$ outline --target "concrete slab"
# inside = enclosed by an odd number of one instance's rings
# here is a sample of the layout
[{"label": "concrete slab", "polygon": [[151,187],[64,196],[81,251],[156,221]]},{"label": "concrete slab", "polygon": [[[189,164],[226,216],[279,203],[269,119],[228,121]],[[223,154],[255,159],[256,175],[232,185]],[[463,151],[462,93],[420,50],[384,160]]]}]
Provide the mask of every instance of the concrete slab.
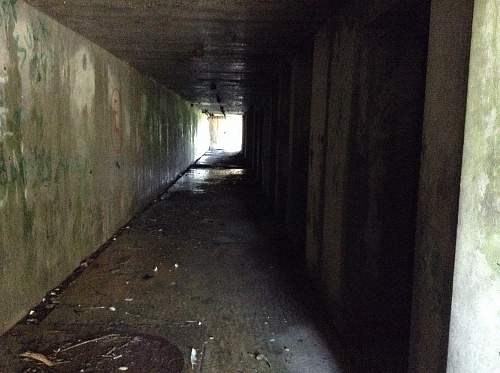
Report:
[{"label": "concrete slab", "polygon": [[27,0],[28,3],[35,6],[140,70],[160,81],[194,103],[200,103],[202,108],[218,112],[221,103],[227,112],[244,112],[255,98],[260,97],[268,85],[269,78],[285,59],[293,57],[299,47],[328,14],[325,10],[331,2],[324,0],[295,1],[285,0],[262,1],[244,0],[210,0],[198,1],[160,0],[136,1],[114,0]]},{"label": "concrete slab", "polygon": [[[173,357],[183,356],[183,371],[212,372],[282,372],[319,373],[348,371],[338,345],[323,333],[329,323],[325,315],[318,311],[318,303],[302,286],[300,274],[286,269],[286,244],[276,234],[277,230],[271,219],[261,213],[267,208],[259,200],[243,169],[234,167],[238,164],[236,157],[215,152],[208,154],[156,203],[122,229],[99,255],[83,263],[79,274],[47,295],[46,300],[21,322],[0,339],[0,372],[67,372],[68,366],[78,360],[80,372],[113,371],[124,367],[121,362],[125,360],[129,372],[144,372],[144,365],[138,366],[131,357],[134,352],[116,359],[110,369],[109,360],[120,355],[116,349],[107,354],[96,356],[99,345],[105,342],[111,348],[113,338],[125,338],[125,343],[136,336],[152,336],[162,339],[163,351],[171,351]],[[64,356],[53,351],[68,349],[62,363],[50,368],[33,360],[20,358],[20,354],[28,351],[40,353],[55,362]],[[153,349],[151,341],[142,352],[154,360],[161,348]],[[174,367],[170,370],[148,367],[147,371],[181,371]],[[103,339],[78,345],[96,338]],[[106,361],[106,368],[97,362]]]}]

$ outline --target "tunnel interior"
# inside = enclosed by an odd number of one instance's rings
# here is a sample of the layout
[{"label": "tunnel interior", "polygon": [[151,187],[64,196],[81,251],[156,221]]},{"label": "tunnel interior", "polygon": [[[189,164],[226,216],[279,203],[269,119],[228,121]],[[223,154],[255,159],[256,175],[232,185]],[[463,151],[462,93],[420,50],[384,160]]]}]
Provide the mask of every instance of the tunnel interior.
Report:
[{"label": "tunnel interior", "polygon": [[497,336],[487,332],[487,325],[499,325],[499,303],[486,307],[487,299],[499,289],[498,186],[496,147],[498,140],[498,29],[500,14],[495,0],[307,1],[195,0],[0,0],[0,299],[0,348],[7,352],[0,359],[0,371],[95,371],[300,372],[491,372],[498,368]]}]

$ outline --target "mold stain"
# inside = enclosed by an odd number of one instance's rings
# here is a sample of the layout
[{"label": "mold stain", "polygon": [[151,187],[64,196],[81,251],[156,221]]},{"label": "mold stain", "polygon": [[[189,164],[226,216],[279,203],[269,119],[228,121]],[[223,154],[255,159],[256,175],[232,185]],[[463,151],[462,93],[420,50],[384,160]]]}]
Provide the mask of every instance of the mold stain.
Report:
[{"label": "mold stain", "polygon": [[[27,24],[24,41],[29,50],[29,55],[30,77],[32,82],[39,83],[47,80],[48,76],[49,68],[53,60],[53,51],[48,46],[49,32],[47,24],[43,20],[38,20]],[[22,51],[25,48],[18,48],[18,51]],[[24,60],[20,62],[24,63]]]},{"label": "mold stain", "polygon": [[5,91],[5,87],[9,78],[0,74],[0,142],[5,141],[7,137],[11,135],[11,133],[7,131],[6,122],[8,111],[6,106]]},{"label": "mold stain", "polygon": [[11,224],[16,224],[16,215],[20,216],[19,222],[22,223],[23,241],[27,242],[31,239],[33,231],[35,211],[32,207],[28,206],[26,188],[27,182],[22,125],[23,119],[21,74],[19,67],[21,63],[19,55],[20,48],[20,34],[16,32],[16,28],[19,24],[17,13],[17,1],[0,0],[0,22],[1,26],[0,43],[3,47],[0,53],[0,72],[1,110],[0,136],[2,169],[0,196],[2,208],[15,209],[12,215]]},{"label": "mold stain", "polygon": [[17,22],[17,15],[16,6],[17,0],[0,0],[0,26],[3,26],[5,32],[6,31],[7,32],[9,25],[11,21]]},{"label": "mold stain", "polygon": [[120,91],[116,88],[112,90],[111,101],[112,130],[113,138],[113,150],[114,154],[120,154],[122,150],[123,142],[123,136],[121,122],[121,100]]},{"label": "mold stain", "polygon": [[[8,309],[0,315],[0,330],[13,321],[10,316],[26,306],[12,302],[18,292],[25,293],[28,301],[33,302],[31,293],[39,295],[44,286],[73,265],[74,261],[106,240],[122,221],[130,216],[157,191],[192,160],[188,140],[178,137],[183,130],[190,134],[198,119],[175,95],[160,90],[157,84],[138,74],[109,55],[43,15],[23,2],[0,0],[0,263],[4,248],[15,255],[15,263],[0,274],[0,280],[16,278],[25,279],[11,289],[0,289],[0,294]],[[162,164],[158,161],[167,149],[162,147],[159,134],[161,125],[165,140],[171,126],[172,136],[168,139],[173,149]],[[107,66],[112,74],[104,73]]]}]

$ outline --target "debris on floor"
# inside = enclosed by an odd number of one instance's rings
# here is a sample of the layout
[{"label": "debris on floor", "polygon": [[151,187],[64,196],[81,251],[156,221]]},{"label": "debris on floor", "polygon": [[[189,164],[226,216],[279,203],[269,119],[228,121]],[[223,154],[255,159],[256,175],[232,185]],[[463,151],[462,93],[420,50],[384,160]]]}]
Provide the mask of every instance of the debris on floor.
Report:
[{"label": "debris on floor", "polygon": [[253,357],[258,361],[262,361],[265,362],[271,369],[271,365],[269,361],[266,356],[262,353],[258,352],[254,352],[256,353],[253,353]]},{"label": "debris on floor", "polygon": [[[247,372],[303,372],[326,373],[336,372],[334,356],[326,346],[319,354],[315,346],[324,342],[319,331],[312,336],[315,327],[302,308],[303,296],[294,285],[294,280],[279,266],[268,266],[276,260],[274,243],[260,232],[262,222],[256,220],[257,212],[247,212],[254,200],[242,170],[230,174],[227,169],[205,169],[201,171],[195,167],[173,187],[165,200],[160,201],[133,221],[133,229],[123,232],[118,242],[111,241],[102,255],[84,260],[88,265],[80,265],[76,273],[81,276],[72,282],[66,281],[46,294],[40,305],[10,332],[0,338],[0,373],[106,373],[124,371],[128,373],[157,372]],[[41,354],[56,365],[51,367],[38,360],[19,356],[26,351]],[[293,325],[308,325],[303,333],[292,332],[289,338],[284,338]],[[298,346],[294,343],[296,335],[305,340]],[[284,352],[284,346],[290,346],[293,352]],[[156,233],[161,226],[163,234]],[[199,224],[204,218],[207,224]]]},{"label": "debris on floor", "polygon": [[179,349],[165,339],[149,335],[131,335],[115,333],[84,340],[76,343],[68,342],[41,352],[25,352],[19,356],[26,359],[28,364],[24,369],[33,369],[40,364],[51,368],[51,372],[63,373],[68,372],[111,372],[115,371],[152,372],[181,373],[184,366],[184,360]]},{"label": "debris on floor", "polygon": [[193,370],[197,363],[197,350],[194,348],[191,349],[190,359]]},{"label": "debris on floor", "polygon": [[47,366],[52,367],[56,365],[54,362],[49,359],[44,355],[40,353],[37,353],[28,351],[28,352],[23,353],[19,356],[28,359],[34,360],[34,361],[42,363]]}]

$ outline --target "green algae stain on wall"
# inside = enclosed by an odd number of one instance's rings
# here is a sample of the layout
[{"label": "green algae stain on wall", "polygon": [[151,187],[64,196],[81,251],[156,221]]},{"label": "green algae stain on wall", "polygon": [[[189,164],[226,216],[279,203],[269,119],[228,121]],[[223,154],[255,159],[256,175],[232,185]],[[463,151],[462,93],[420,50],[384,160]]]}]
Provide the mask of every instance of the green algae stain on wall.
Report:
[{"label": "green algae stain on wall", "polygon": [[500,233],[499,229],[500,201],[500,192],[498,167],[500,160],[499,146],[500,142],[500,78],[500,2],[492,0],[488,1],[482,0],[477,3],[475,9],[468,97],[466,127],[466,138],[464,148],[464,163],[462,181],[462,189],[471,193],[461,198],[462,210],[473,223],[474,231],[478,244],[478,248],[486,258],[491,270],[500,275]]},{"label": "green algae stain on wall", "polygon": [[[201,115],[178,96],[143,76],[129,66],[75,33],[70,31],[21,1],[0,0],[0,285],[0,334],[16,321],[51,288],[72,272],[82,258],[90,254],[209,147],[194,147],[192,136],[180,136],[184,133],[198,133],[198,127],[204,125]],[[161,140],[168,133],[168,145]]]},{"label": "green algae stain on wall", "polygon": [[2,30],[1,41],[5,45],[3,54],[0,60],[0,69],[3,70],[2,98],[3,104],[2,109],[0,131],[3,143],[3,153],[4,167],[7,171],[6,176],[7,193],[11,195],[11,200],[15,195],[15,208],[23,213],[22,223],[25,242],[32,238],[34,219],[34,211],[28,204],[26,198],[26,163],[23,144],[23,136],[22,125],[24,112],[22,104],[22,80],[19,68],[19,58],[18,53],[21,48],[19,44],[19,35],[15,31],[19,20],[15,1],[3,1],[0,5],[1,10],[0,14],[2,21]]},{"label": "green algae stain on wall", "polygon": [[456,255],[449,345],[448,372],[491,372],[500,370],[500,361],[498,353],[500,344],[500,253],[500,178],[498,170],[499,161],[500,119],[498,111],[500,107],[500,3],[496,0],[476,0],[474,4],[474,13],[465,132]]}]

